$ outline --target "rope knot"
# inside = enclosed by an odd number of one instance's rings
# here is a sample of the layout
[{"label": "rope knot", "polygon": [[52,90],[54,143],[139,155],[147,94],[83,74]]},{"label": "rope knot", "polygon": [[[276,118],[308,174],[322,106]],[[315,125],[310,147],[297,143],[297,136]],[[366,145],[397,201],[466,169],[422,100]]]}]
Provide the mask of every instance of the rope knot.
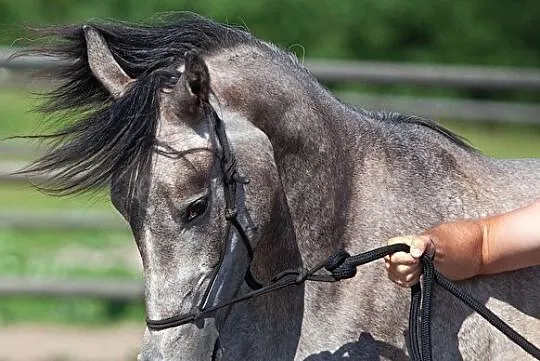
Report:
[{"label": "rope knot", "polygon": [[225,208],[225,213],[224,215],[226,220],[230,221],[236,218],[237,214],[237,212],[236,208],[227,208],[226,210]]},{"label": "rope knot", "polygon": [[337,280],[339,280],[351,278],[355,276],[357,272],[357,270],[356,266],[345,261],[345,262],[331,272],[333,277]]},{"label": "rope knot", "polygon": [[337,250],[334,254],[329,257],[325,266],[325,269],[330,272],[334,271],[336,269],[342,265],[345,261],[346,259],[350,257],[349,253],[344,250]]}]

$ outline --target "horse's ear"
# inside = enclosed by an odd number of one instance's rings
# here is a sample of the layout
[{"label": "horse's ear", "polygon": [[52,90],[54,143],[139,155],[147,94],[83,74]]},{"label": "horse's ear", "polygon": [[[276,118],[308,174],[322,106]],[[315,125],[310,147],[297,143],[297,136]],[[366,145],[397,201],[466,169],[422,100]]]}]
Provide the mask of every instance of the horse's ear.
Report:
[{"label": "horse's ear", "polygon": [[186,86],[191,94],[202,101],[207,101],[210,90],[210,78],[208,69],[203,59],[199,53],[195,51],[189,51],[184,54],[185,63],[184,76]]},{"label": "horse's ear", "polygon": [[116,61],[108,47],[104,38],[97,30],[88,25],[84,25],[83,29],[87,45],[87,52],[89,67],[94,75],[111,94],[115,98],[120,97],[125,91],[128,84],[133,81],[125,72]]}]

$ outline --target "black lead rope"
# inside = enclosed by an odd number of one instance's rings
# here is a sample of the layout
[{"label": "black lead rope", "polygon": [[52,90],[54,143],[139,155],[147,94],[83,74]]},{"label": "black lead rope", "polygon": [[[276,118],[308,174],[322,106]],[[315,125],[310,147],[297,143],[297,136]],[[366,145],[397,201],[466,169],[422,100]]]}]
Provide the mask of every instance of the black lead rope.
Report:
[{"label": "black lead rope", "polygon": [[[435,269],[431,258],[427,257],[422,257],[424,274],[422,285],[422,318],[425,317],[426,321],[422,320],[421,334],[420,338],[422,342],[422,353],[423,359],[418,360],[431,361],[431,340],[430,325],[432,305],[431,288],[436,283],[444,289],[460,300],[480,315],[525,351],[540,361],[540,349],[531,343],[513,329],[484,305],[469,294],[460,289],[457,285],[446,278],[439,272]],[[416,303],[414,307],[419,309],[419,297],[412,295]],[[418,287],[411,291],[413,294],[421,292]],[[426,294],[426,287],[429,287],[429,294]]]},{"label": "black lead rope", "polygon": [[[470,307],[524,350],[540,361],[540,350],[520,335],[481,303],[468,294],[461,290],[453,283],[443,276],[435,268],[430,257],[422,256],[423,276],[422,287],[417,284],[411,288],[411,301],[409,321],[409,337],[408,342],[412,361],[432,361],[431,330],[432,296],[433,285],[437,284]],[[345,251],[338,251],[326,261],[321,263],[310,269],[286,270],[274,276],[268,285],[227,301],[218,305],[209,307],[187,315],[182,315],[160,320],[147,320],[148,327],[153,330],[161,330],[182,325],[205,317],[222,308],[287,287],[304,283],[305,281],[334,282],[354,277],[356,273],[356,267],[397,252],[409,252],[409,246],[405,244],[395,244],[382,247],[353,256],[348,255]],[[322,268],[326,269],[329,273],[319,274]]]},{"label": "black lead rope", "polygon": [[[431,329],[432,295],[433,286],[437,284],[475,311],[520,347],[535,358],[540,360],[540,350],[513,329],[485,306],[445,277],[435,269],[431,257],[424,255],[421,260],[423,267],[423,274],[422,287],[418,284],[411,288],[411,302],[409,320],[409,344],[412,361],[432,361]],[[409,252],[410,247],[405,244],[395,244],[375,249],[355,256],[345,257],[341,255],[345,251],[338,251],[333,257],[339,254],[339,258],[344,260],[332,271],[332,275],[337,275],[336,280],[350,278],[349,274],[354,275],[352,268],[400,251]],[[333,262],[331,257],[329,263]],[[345,277],[341,278],[342,273]],[[417,334],[420,329],[420,335]]]}]

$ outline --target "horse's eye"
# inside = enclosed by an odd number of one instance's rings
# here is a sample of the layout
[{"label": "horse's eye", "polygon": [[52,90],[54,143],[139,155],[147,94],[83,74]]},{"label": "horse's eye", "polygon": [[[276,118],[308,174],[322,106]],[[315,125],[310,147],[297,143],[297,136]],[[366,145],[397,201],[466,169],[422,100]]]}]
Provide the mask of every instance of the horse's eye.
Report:
[{"label": "horse's eye", "polygon": [[175,87],[179,80],[179,76],[175,75],[171,75],[166,81],[165,86],[169,88]]},{"label": "horse's eye", "polygon": [[189,205],[188,206],[185,211],[184,216],[184,221],[187,223],[193,220],[204,213],[206,210],[208,204],[208,200],[206,196],[196,200]]}]

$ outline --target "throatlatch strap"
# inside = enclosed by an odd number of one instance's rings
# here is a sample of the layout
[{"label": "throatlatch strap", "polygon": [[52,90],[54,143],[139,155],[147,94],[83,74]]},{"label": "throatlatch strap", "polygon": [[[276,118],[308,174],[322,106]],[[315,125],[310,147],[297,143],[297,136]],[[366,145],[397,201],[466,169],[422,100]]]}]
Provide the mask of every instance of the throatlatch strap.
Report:
[{"label": "throatlatch strap", "polygon": [[[246,250],[247,250],[250,263],[253,258],[253,250],[248,236],[237,218],[236,199],[237,183],[247,184],[249,181],[238,173],[237,162],[226,135],[222,120],[218,117],[213,109],[213,114],[215,130],[221,149],[221,166],[223,174],[223,181],[226,206],[225,213],[225,217],[230,224],[235,228],[244,244]],[[251,272],[250,268],[248,268],[245,275],[244,279],[249,287],[253,290],[261,289],[263,285],[257,281]]]}]

